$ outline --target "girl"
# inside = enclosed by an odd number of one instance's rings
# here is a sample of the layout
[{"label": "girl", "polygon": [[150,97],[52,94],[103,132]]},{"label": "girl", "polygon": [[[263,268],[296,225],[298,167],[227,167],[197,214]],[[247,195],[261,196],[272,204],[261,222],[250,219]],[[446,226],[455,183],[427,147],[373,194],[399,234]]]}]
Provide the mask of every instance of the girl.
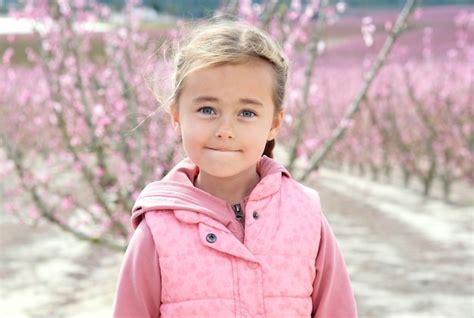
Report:
[{"label": "girl", "polygon": [[161,180],[147,185],[138,198],[133,208],[131,221],[134,231],[121,268],[114,304],[114,317],[304,317],[351,318],[357,316],[355,301],[344,261],[332,231],[321,209],[318,193],[294,180],[283,166],[272,159],[272,150],[284,115],[283,106],[288,65],[279,47],[262,30],[236,22],[219,22],[197,29],[187,44],[176,54],[173,93],[170,99],[170,113],[176,132],[181,135],[184,149],[188,157],[179,163]]}]

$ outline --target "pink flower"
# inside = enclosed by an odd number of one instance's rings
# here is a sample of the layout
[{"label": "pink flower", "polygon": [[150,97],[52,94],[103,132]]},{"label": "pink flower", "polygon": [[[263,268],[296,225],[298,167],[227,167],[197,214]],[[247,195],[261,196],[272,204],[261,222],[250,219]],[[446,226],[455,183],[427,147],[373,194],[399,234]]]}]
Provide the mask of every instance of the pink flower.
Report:
[{"label": "pink flower", "polygon": [[13,48],[9,47],[5,50],[2,60],[4,65],[9,65],[14,54],[14,52]]}]

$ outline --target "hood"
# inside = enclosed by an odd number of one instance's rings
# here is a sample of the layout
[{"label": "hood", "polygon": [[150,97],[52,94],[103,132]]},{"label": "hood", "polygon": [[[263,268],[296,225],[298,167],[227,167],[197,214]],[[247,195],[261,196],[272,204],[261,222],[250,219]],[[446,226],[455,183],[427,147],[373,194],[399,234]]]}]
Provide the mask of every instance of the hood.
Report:
[{"label": "hood", "polygon": [[[149,211],[164,210],[170,210],[170,212],[185,211],[195,212],[187,215],[194,219],[194,223],[199,222],[200,215],[204,215],[218,221],[226,226],[230,221],[229,216],[221,212],[225,209],[228,209],[229,205],[225,200],[214,196],[194,186],[193,181],[199,169],[188,157],[180,162],[160,181],[156,181],[147,185],[140,194],[133,207],[131,221],[133,229],[137,227],[145,213]],[[255,200],[272,195],[280,189],[281,180],[283,176],[290,177],[290,173],[279,163],[272,159],[266,156],[262,156],[257,163],[257,171],[260,176],[260,180],[248,197]]]}]

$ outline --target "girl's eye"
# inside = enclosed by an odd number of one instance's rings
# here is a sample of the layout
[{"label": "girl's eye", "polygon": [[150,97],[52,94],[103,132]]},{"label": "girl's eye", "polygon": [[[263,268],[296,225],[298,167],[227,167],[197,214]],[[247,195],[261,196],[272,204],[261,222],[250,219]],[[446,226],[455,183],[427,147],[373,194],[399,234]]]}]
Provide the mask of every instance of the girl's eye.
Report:
[{"label": "girl's eye", "polygon": [[206,115],[211,115],[215,113],[213,109],[213,108],[206,106],[205,107],[201,107],[198,111],[199,112]]},{"label": "girl's eye", "polygon": [[[213,107],[205,106],[198,109],[198,112],[205,115],[215,115],[216,113]],[[256,113],[252,111],[248,110],[244,110],[240,113],[243,117],[247,118],[251,118],[256,116]]]},{"label": "girl's eye", "polygon": [[243,110],[241,113],[243,117],[251,118],[257,115],[256,114],[256,113],[252,111],[247,110]]}]

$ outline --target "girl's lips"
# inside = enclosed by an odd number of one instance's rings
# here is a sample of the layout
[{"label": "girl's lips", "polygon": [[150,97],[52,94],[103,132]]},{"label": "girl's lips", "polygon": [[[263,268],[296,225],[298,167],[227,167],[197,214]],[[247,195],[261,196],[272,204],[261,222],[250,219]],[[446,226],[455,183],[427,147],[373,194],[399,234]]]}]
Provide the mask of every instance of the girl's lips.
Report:
[{"label": "girl's lips", "polygon": [[207,149],[216,151],[225,152],[239,152],[239,150],[231,150],[220,148],[210,148],[208,147]]}]

